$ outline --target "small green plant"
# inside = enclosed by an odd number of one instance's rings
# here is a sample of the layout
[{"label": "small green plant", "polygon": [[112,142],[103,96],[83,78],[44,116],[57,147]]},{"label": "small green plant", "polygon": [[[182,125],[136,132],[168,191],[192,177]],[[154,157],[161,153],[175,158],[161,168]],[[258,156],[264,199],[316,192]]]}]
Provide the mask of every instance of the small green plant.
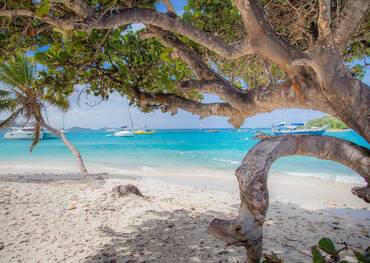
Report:
[{"label": "small green plant", "polygon": [[[311,247],[311,251],[312,255],[313,263],[347,263],[348,261],[341,259],[340,252],[350,249],[348,245],[344,242],[342,248],[338,249],[335,246],[332,240],[328,238],[323,238],[319,240],[317,247],[316,246]],[[351,249],[353,252],[358,262],[359,263],[370,263],[370,246],[363,255],[358,251]]]},{"label": "small green plant", "polygon": [[[348,263],[348,261],[341,259],[340,252],[348,250],[352,250],[357,260],[357,263],[370,263],[370,247],[368,247],[364,253],[358,251],[350,248],[347,243],[343,242],[343,248],[337,249],[331,239],[324,237],[326,238],[321,238],[316,246],[311,246],[312,263]],[[262,263],[283,263],[283,260],[277,256],[273,251],[271,254],[263,254],[264,259],[263,259]]]},{"label": "small green plant", "polygon": [[264,258],[262,262],[263,263],[283,263],[283,260],[278,257],[274,252],[271,252],[271,255],[263,254]]}]

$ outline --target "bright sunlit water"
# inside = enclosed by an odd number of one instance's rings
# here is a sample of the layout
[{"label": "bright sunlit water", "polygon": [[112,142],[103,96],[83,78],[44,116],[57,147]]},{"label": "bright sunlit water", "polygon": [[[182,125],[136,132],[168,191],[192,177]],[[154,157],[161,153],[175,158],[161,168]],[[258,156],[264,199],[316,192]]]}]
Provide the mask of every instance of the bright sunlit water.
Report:
[{"label": "bright sunlit water", "polygon": [[[249,149],[259,142],[253,138],[256,133],[244,131],[240,132],[229,129],[225,129],[217,133],[210,133],[200,130],[160,130],[154,135],[138,135],[134,137],[115,137],[104,131],[72,132],[66,134],[80,151],[88,164],[94,163],[109,167],[122,168],[152,169],[161,168],[193,168],[225,170],[232,170],[236,169]],[[36,162],[52,166],[52,161],[74,161],[73,156],[59,139],[41,141],[31,154],[29,150],[30,141],[11,141],[2,139],[4,134],[0,134],[0,161],[20,163],[25,162],[29,163]],[[330,180],[360,182],[361,178],[351,170],[335,162],[319,160],[311,157],[294,156],[282,158],[274,163],[272,171],[301,176],[314,176]],[[325,135],[340,137],[369,148],[369,144],[353,131],[335,133],[326,133]]]}]

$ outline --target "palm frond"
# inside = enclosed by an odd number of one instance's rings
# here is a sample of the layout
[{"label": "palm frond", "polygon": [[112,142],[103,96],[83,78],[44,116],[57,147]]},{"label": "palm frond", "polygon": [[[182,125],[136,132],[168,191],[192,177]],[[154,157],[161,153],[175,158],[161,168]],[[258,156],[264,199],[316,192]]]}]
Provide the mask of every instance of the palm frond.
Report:
[{"label": "palm frond", "polygon": [[24,108],[21,108],[17,110],[10,115],[7,119],[3,120],[0,124],[0,128],[6,128],[12,125],[17,117],[18,117],[20,113],[21,115],[21,113],[23,109]]},{"label": "palm frond", "polygon": [[25,87],[31,87],[33,80],[33,65],[29,62],[25,56],[18,56],[15,60],[7,63],[0,64],[0,82],[11,88],[19,88],[21,89]]},{"label": "palm frond", "polygon": [[6,98],[10,96],[11,94],[11,92],[9,91],[0,89],[0,98]]},{"label": "palm frond", "polygon": [[34,137],[32,143],[30,147],[30,152],[32,152],[34,148],[39,142],[40,140],[41,126],[39,121],[36,121],[36,123],[34,127]]},{"label": "palm frond", "polygon": [[0,99],[0,112],[5,111],[14,111],[12,110],[16,107],[16,103],[17,104],[15,99]]},{"label": "palm frond", "polygon": [[52,94],[48,94],[44,95],[42,99],[47,102],[51,105],[56,107],[63,111],[67,111],[70,105],[68,99],[63,95],[59,93],[54,93]]}]

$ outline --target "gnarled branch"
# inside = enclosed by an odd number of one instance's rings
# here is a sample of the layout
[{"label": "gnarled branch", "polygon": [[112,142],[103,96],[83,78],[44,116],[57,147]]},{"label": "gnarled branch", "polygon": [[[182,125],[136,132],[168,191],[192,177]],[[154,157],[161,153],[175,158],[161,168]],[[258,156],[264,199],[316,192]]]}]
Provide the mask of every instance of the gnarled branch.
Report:
[{"label": "gnarled branch", "polygon": [[162,0],[162,1],[166,7],[168,12],[171,13],[175,13],[175,10],[171,2],[171,0]]},{"label": "gnarled branch", "polygon": [[333,32],[334,36],[334,40],[337,47],[344,48],[349,40],[353,35],[359,28],[361,26],[362,22],[369,13],[370,2],[367,0],[351,0],[346,2],[340,15],[336,20],[335,23]]},{"label": "gnarled branch", "polygon": [[266,16],[263,9],[259,6],[256,0],[235,0],[235,3],[240,13],[248,35],[249,45],[250,49],[253,49],[253,52],[259,54],[268,60],[273,62],[290,75],[294,76],[299,70],[296,66],[291,64],[292,61],[304,57],[303,53],[291,45],[284,39],[277,35],[266,19]]},{"label": "gnarled branch", "polygon": [[331,4],[331,0],[319,0],[319,11],[318,22],[319,36],[321,39],[325,39],[330,33],[330,26],[331,20],[330,15],[331,9],[330,11]]},{"label": "gnarled branch", "polygon": [[177,114],[177,109],[181,109],[190,112],[199,116],[203,118],[211,116],[224,116],[229,118],[229,122],[235,127],[239,127],[243,124],[244,120],[243,116],[228,103],[210,103],[206,104],[181,97],[176,95],[160,93],[156,93],[156,94],[138,91],[136,91],[136,96],[138,99],[140,105],[154,104],[158,104],[158,106],[162,106],[162,110],[165,112],[169,112],[173,115]]},{"label": "gnarled branch", "polygon": [[104,17],[102,20],[88,26],[97,29],[104,29],[111,28],[133,23],[141,23],[156,26],[168,31],[174,32],[183,35],[225,58],[237,58],[245,55],[251,52],[245,39],[230,44],[225,42],[221,39],[207,32],[199,30],[190,24],[187,23],[180,18],[171,14],[165,13],[161,13],[151,9],[132,8],[123,10],[115,14]]},{"label": "gnarled branch", "polygon": [[0,10],[0,17],[12,17],[23,16],[41,20],[46,23],[54,27],[64,30],[72,30],[78,27],[78,23],[77,22],[72,20],[62,19],[50,16],[45,16],[41,17],[36,15],[36,12],[28,9],[17,9],[15,10]]},{"label": "gnarled branch", "polygon": [[305,135],[268,137],[256,144],[248,153],[244,159],[241,166],[237,169],[236,174],[239,184],[241,204],[239,214],[235,220],[224,220],[216,219],[212,221],[208,229],[209,233],[231,245],[244,246],[247,251],[248,262],[260,262],[262,251],[263,224],[265,220],[269,202],[269,196],[267,186],[267,181],[268,173],[273,162],[281,157],[292,155],[298,155],[313,156],[321,159],[337,161],[347,166],[355,171],[367,180],[367,187],[353,189],[353,192],[367,202],[370,202],[370,150],[364,147],[358,146],[348,141],[333,137]]}]

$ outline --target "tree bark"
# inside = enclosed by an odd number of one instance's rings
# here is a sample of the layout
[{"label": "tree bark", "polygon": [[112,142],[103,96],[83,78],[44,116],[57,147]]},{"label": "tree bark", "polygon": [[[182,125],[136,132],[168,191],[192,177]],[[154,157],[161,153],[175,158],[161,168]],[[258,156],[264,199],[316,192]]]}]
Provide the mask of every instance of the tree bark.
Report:
[{"label": "tree bark", "polygon": [[352,75],[346,65],[344,65],[342,57],[339,52],[334,46],[334,43],[329,41],[325,46],[318,42],[318,47],[311,51],[308,59],[305,63],[312,68],[315,73],[323,102],[322,103],[327,105],[331,110],[330,114],[338,118],[351,128],[356,131],[370,143],[370,88],[365,84]]},{"label": "tree bark", "polygon": [[264,138],[250,150],[244,159],[241,166],[237,169],[236,174],[239,184],[240,196],[241,202],[239,214],[235,220],[226,220],[214,219],[209,226],[208,233],[219,239],[223,240],[230,245],[243,246],[247,249],[248,262],[252,263],[259,262],[262,254],[263,222],[264,224],[269,202],[269,197],[267,185],[268,172],[273,162],[281,157],[291,155],[299,155],[312,156],[327,160],[333,160],[342,163],[355,171],[361,176],[365,178],[367,185],[362,188],[354,188],[352,192],[370,204],[370,150],[364,147],[358,146],[348,141],[337,138],[325,136],[297,135],[293,136],[276,136]]},{"label": "tree bark", "polygon": [[85,178],[89,175],[84,163],[84,162],[79,151],[75,148],[73,144],[66,138],[65,134],[56,129],[44,122],[42,122],[42,126],[44,126],[44,127],[55,135],[59,137],[72,153],[75,157],[77,159],[80,172],[81,175]]}]

